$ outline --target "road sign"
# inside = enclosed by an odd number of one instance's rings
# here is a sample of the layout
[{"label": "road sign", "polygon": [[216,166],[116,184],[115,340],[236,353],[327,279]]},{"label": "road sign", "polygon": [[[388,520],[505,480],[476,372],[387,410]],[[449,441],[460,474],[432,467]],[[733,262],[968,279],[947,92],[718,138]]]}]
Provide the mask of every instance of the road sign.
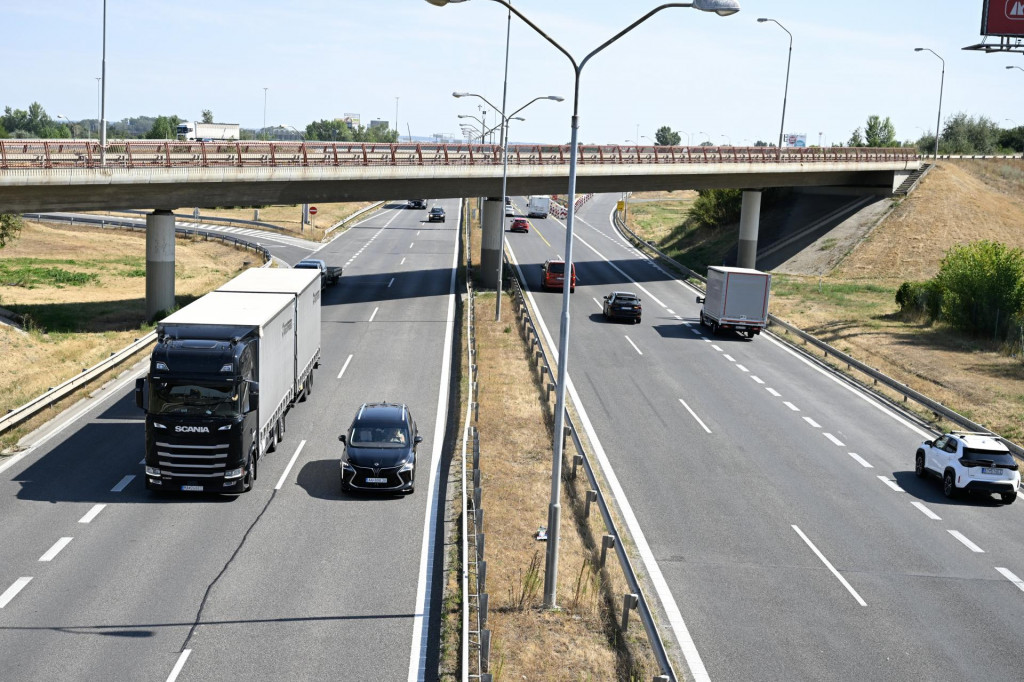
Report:
[{"label": "road sign", "polygon": [[317,207],[313,206],[310,206],[308,210],[309,214],[312,215],[316,215],[318,211]]}]

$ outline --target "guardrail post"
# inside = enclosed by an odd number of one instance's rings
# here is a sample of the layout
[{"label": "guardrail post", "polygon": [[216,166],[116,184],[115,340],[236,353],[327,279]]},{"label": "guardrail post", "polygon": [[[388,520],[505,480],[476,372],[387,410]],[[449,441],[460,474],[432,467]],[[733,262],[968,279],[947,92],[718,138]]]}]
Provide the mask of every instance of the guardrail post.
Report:
[{"label": "guardrail post", "polygon": [[484,510],[479,508],[478,507],[475,511],[476,518],[475,519],[476,529],[482,529],[484,524],[483,522],[484,516]]},{"label": "guardrail post", "polygon": [[583,454],[576,454],[573,458],[573,466],[572,470],[571,477],[574,481],[577,477],[577,468],[583,464]]},{"label": "guardrail post", "polygon": [[481,628],[485,627],[487,623],[489,599],[489,595],[486,593],[479,593],[479,598],[478,613],[480,625]]},{"label": "guardrail post", "polygon": [[486,588],[487,561],[477,561],[477,590],[478,594],[483,594]]},{"label": "guardrail post", "polygon": [[670,680],[669,676],[667,675],[658,675],[652,678],[652,682],[669,682]]},{"label": "guardrail post", "polygon": [[481,472],[479,468],[478,468],[473,471],[473,478],[474,488],[480,488],[481,486],[480,484]]},{"label": "guardrail post", "polygon": [[[597,500],[597,490],[587,490],[586,493],[585,508],[584,517],[589,518],[591,503]],[[602,563],[603,566],[603,560]]]},{"label": "guardrail post", "polygon": [[489,669],[490,637],[491,633],[488,629],[482,629],[480,632],[480,644],[481,666],[482,671],[490,670]]},{"label": "guardrail post", "polygon": [[625,594],[623,601],[623,606],[621,622],[621,629],[624,634],[628,629],[629,611],[638,607],[638,596],[635,594]]},{"label": "guardrail post", "polygon": [[604,569],[606,562],[607,550],[615,547],[615,536],[611,535],[604,535],[602,538],[602,547],[600,559],[600,567]]},{"label": "guardrail post", "polygon": [[480,456],[479,441],[477,440],[474,444],[473,452],[472,457],[472,471],[479,471],[480,467]]},{"label": "guardrail post", "polygon": [[480,508],[481,504],[482,494],[482,488],[478,487],[474,488],[473,496],[475,508]]}]

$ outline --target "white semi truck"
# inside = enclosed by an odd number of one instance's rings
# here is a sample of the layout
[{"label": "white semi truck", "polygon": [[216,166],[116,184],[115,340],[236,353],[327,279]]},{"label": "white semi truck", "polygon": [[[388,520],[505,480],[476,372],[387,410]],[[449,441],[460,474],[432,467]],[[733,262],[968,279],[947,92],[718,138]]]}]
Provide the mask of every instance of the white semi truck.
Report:
[{"label": "white semi truck", "polygon": [[136,403],[146,411],[145,477],[149,490],[228,493],[249,491],[256,480],[259,460],[283,439],[286,413],[295,401],[309,392],[320,351],[319,275],[314,271],[279,270],[266,270],[264,275],[242,275],[225,285],[229,290],[211,292],[162,320],[157,327],[158,341],[152,353],[148,378],[136,380]]},{"label": "white semi truck", "polygon": [[752,338],[767,327],[771,279],[771,275],[754,269],[722,266],[709,266],[705,296],[697,296],[697,302],[704,304],[700,314],[701,325],[710,326],[714,334],[723,329],[731,329]]},{"label": "white semi truck", "polygon": [[240,139],[240,124],[207,123],[192,121],[180,122],[176,129],[177,139],[183,141],[231,141]]},{"label": "white semi truck", "polygon": [[550,208],[551,196],[533,195],[528,197],[527,216],[531,218],[547,218]]}]

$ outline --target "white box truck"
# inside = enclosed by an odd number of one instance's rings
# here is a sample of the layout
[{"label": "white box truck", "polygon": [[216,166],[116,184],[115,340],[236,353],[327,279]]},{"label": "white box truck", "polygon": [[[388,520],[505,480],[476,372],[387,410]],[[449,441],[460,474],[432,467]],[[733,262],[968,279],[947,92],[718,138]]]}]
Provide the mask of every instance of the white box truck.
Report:
[{"label": "white box truck", "polygon": [[701,325],[710,326],[714,334],[723,329],[731,329],[752,338],[767,327],[771,278],[770,274],[753,269],[722,266],[709,266],[707,274],[706,292],[704,296],[698,296],[696,301],[703,304],[700,316]]},{"label": "white box truck", "polygon": [[320,335],[322,317],[320,276],[318,272],[310,269],[266,268],[252,268],[243,272],[219,288],[218,291],[243,293],[268,293],[287,294],[294,297],[295,315],[295,349],[293,379],[293,400],[303,400],[312,393],[313,370],[318,366],[321,352]]},{"label": "white box truck", "polygon": [[293,294],[225,292],[211,292],[165,318],[157,326],[158,338],[151,357],[148,377],[136,380],[136,403],[146,411],[145,481],[149,490],[213,492],[245,492],[253,487],[259,460],[283,438],[285,414],[295,396],[296,306]]},{"label": "white box truck", "polygon": [[547,218],[550,208],[550,196],[533,195],[528,197],[527,216],[531,218]]},{"label": "white box truck", "polygon": [[176,131],[177,139],[183,141],[231,141],[240,139],[240,124],[207,123],[192,121],[186,121],[178,124]]}]

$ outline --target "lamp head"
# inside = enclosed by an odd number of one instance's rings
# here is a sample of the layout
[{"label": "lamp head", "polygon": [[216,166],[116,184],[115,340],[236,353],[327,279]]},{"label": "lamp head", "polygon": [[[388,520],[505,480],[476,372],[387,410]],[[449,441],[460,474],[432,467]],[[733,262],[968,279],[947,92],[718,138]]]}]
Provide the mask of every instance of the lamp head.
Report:
[{"label": "lamp head", "polygon": [[458,98],[463,97],[469,95],[469,93],[465,92],[454,92],[453,91],[452,96]]},{"label": "lamp head", "polygon": [[519,116],[515,116],[508,119],[510,120],[525,121],[525,118]]},{"label": "lamp head", "polygon": [[[560,96],[548,96],[544,98],[546,99],[555,101],[560,102],[564,101],[564,97]],[[1008,67],[1006,68],[1010,68],[1012,67]]]},{"label": "lamp head", "polygon": [[427,2],[433,5],[437,6],[442,7],[450,3],[455,3],[464,2],[467,0],[427,0]]},{"label": "lamp head", "polygon": [[738,0],[694,0],[693,7],[701,11],[709,12],[713,12],[721,16],[726,16],[734,14],[741,10]]},{"label": "lamp head", "polygon": [[919,48],[914,48],[914,51],[917,52],[923,51],[926,48],[922,48],[918,47]]},{"label": "lamp head", "polygon": [[768,18],[758,18],[757,21],[758,23],[762,23],[772,20]]}]

